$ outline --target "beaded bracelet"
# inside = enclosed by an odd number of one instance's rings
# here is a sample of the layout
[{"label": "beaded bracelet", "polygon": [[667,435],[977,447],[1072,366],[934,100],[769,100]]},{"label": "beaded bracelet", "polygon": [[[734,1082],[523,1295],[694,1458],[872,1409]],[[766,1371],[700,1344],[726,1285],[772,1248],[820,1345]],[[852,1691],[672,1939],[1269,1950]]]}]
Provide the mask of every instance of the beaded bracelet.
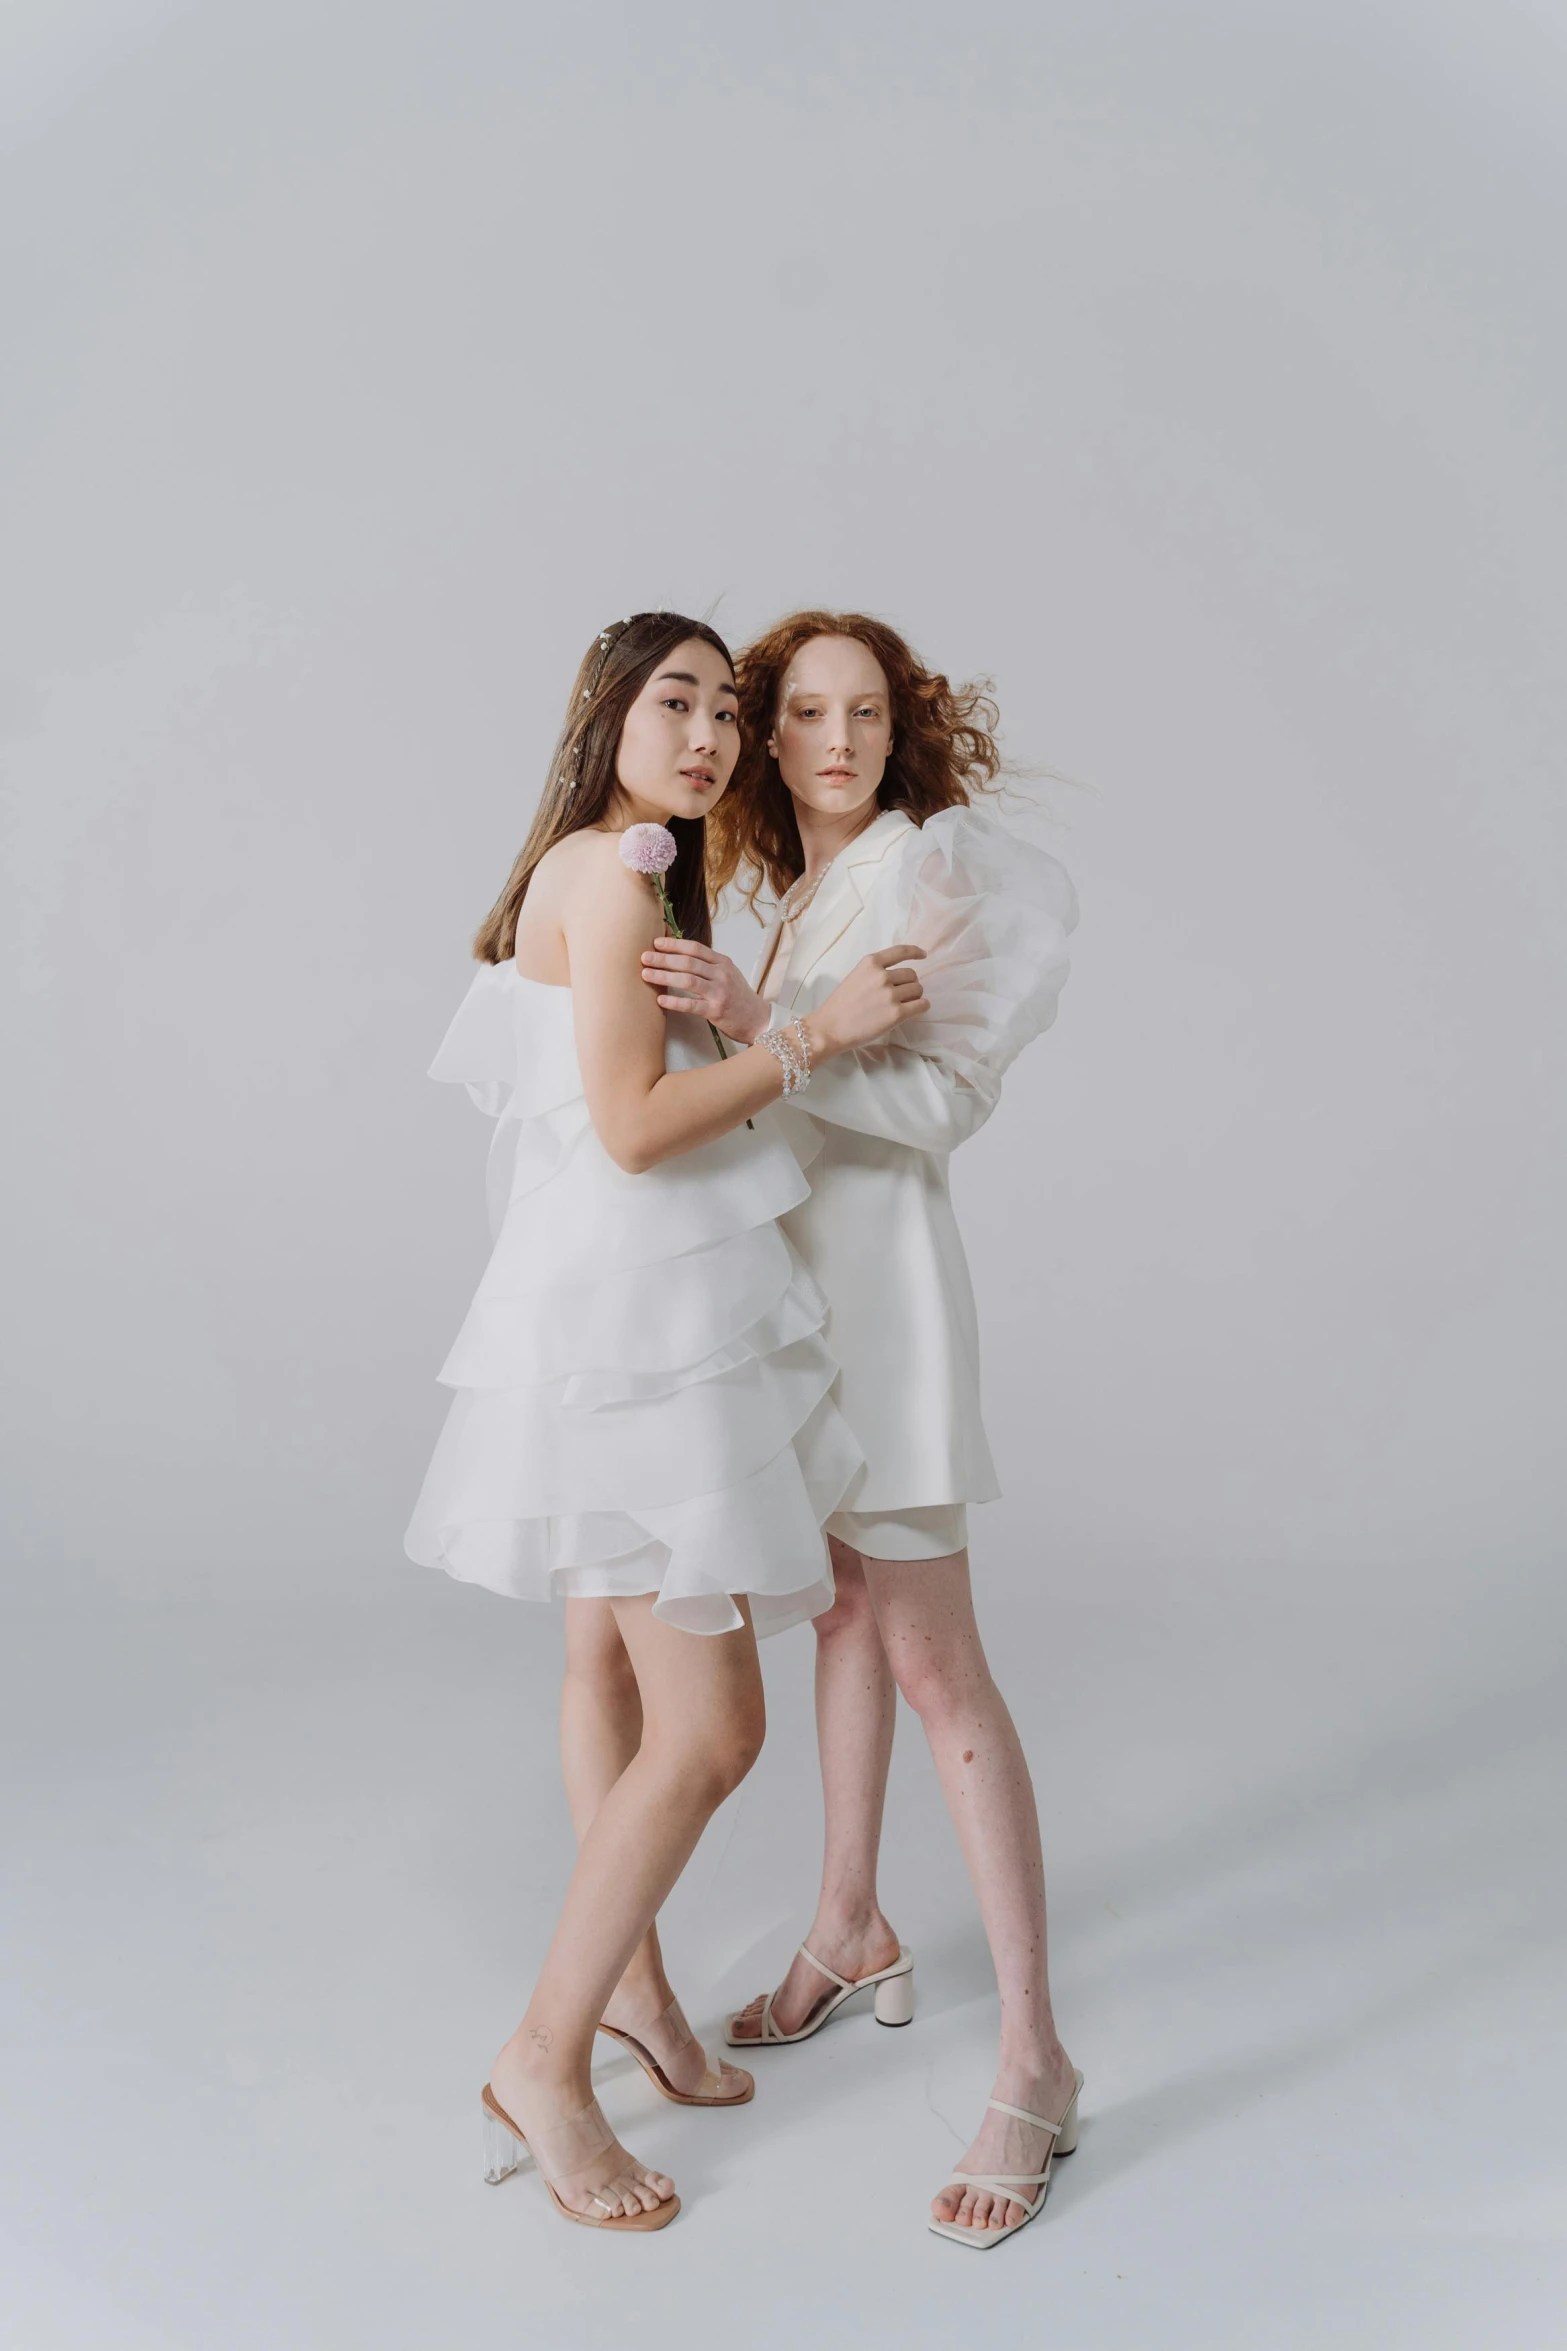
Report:
[{"label": "beaded bracelet", "polygon": [[780,1066],[783,1080],[782,1097],[786,1100],[805,1081],[799,1056],[793,1039],[786,1031],[769,1029],[760,1033],[758,1040],[770,1053]]},{"label": "beaded bracelet", "polygon": [[796,1019],[788,1028],[777,1030],[770,1028],[761,1032],[757,1039],[777,1060],[783,1074],[783,1099],[808,1086],[812,1072],[810,1046],[802,1020]]},{"label": "beaded bracelet", "polygon": [[812,1059],[810,1042],[803,1019],[797,1019],[790,1025],[803,1067],[797,1084],[802,1088],[809,1084],[812,1074]]}]

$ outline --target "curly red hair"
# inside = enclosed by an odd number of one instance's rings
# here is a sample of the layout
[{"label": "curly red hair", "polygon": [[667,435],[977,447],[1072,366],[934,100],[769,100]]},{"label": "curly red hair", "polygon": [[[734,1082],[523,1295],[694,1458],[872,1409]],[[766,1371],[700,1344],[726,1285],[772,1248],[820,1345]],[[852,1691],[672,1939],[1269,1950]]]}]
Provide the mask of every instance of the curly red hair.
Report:
[{"label": "curly red hair", "polygon": [[917,826],[942,808],[965,803],[995,780],[1003,765],[995,734],[999,716],[988,679],[954,686],[945,675],[927,668],[900,634],[886,623],[864,614],[805,610],[780,620],[743,651],[736,662],[741,741],[740,759],[728,788],[707,819],[710,885],[714,895],[744,872],[743,892],[753,907],[764,884],[778,894],[801,874],[805,862],[792,798],[766,745],[778,714],[784,677],[800,647],[820,636],[854,638],[875,656],[889,683],[893,746],[877,795],[881,809],[903,808]]}]

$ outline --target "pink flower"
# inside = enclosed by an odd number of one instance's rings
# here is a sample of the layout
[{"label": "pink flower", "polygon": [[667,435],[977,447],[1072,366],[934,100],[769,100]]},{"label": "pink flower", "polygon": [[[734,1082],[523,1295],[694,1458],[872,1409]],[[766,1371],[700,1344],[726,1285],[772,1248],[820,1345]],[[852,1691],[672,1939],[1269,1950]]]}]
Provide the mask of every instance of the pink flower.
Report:
[{"label": "pink flower", "polygon": [[640,823],[628,827],[621,836],[619,854],[621,860],[630,870],[649,876],[661,875],[670,868],[678,854],[678,845],[672,833],[660,824]]},{"label": "pink flower", "polygon": [[[620,837],[619,857],[625,866],[649,879],[655,891],[667,930],[676,940],[684,936],[663,878],[678,856],[678,843],[666,827],[651,823],[638,823],[627,828]],[[728,1058],[728,1050],[716,1027],[709,1021],[708,1028],[721,1059]],[[747,1118],[746,1127],[754,1129],[754,1120]]]}]

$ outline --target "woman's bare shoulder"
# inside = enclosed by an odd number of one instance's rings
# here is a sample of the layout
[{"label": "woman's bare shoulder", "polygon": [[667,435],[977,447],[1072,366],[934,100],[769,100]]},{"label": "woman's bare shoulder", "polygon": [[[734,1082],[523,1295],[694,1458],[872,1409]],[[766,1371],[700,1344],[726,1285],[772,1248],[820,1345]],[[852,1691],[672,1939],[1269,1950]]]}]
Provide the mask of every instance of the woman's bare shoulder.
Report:
[{"label": "woman's bare shoulder", "polygon": [[619,834],[585,828],[552,844],[534,869],[534,882],[553,903],[563,905],[588,890],[596,899],[607,895],[622,903],[637,903],[646,892],[641,877],[628,870],[619,858]]},{"label": "woman's bare shoulder", "polygon": [[637,947],[662,933],[662,913],[645,876],[629,870],[619,857],[619,834],[585,829],[552,845],[535,869],[534,884],[538,890],[541,911],[547,909],[569,936],[592,937],[612,942],[630,939]]},{"label": "woman's bare shoulder", "polygon": [[621,835],[594,828],[585,828],[558,839],[541,857],[534,871],[539,874],[570,876],[578,872],[591,872],[606,866],[613,866],[624,872],[618,852]]}]

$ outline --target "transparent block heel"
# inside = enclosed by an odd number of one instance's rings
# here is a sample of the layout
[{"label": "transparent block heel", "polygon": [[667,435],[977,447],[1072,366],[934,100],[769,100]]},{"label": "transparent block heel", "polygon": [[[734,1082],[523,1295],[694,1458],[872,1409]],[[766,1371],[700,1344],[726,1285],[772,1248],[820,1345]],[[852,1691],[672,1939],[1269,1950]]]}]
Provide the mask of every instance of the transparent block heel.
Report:
[{"label": "transparent block heel", "polygon": [[487,2184],[498,2184],[529,2161],[529,2150],[508,2128],[485,2109],[483,2115],[484,2145],[484,2178]]},{"label": "transparent block heel", "polygon": [[568,2205],[543,2165],[544,2154],[561,2164],[563,2174],[576,2170],[615,2147],[614,2136],[594,2099],[576,2113],[534,2131],[538,2154],[529,2148],[487,2084],[480,2094],[485,2123],[485,2181],[496,2184],[531,2160],[562,2219],[615,2234],[659,2232],[680,2213],[680,2199],[672,2193],[650,2211],[641,2209],[614,2215],[606,2199],[588,2190],[588,2202],[599,2206],[605,2217]]}]

